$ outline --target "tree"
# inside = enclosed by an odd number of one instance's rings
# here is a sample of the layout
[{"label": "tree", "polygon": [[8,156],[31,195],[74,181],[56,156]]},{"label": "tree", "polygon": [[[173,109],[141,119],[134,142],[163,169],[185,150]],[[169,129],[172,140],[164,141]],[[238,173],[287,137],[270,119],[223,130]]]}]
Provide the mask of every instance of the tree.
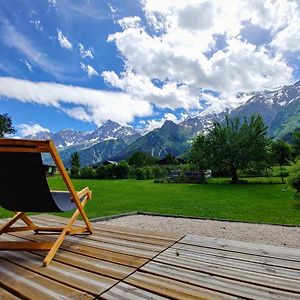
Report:
[{"label": "tree", "polygon": [[289,174],[288,181],[291,187],[295,189],[296,190],[296,194],[299,193],[300,189],[300,158],[290,169]]},{"label": "tree", "polygon": [[295,157],[300,156],[300,131],[298,130],[299,131],[294,131],[293,136],[292,134],[292,139],[291,144],[292,142],[292,147],[293,153]]},{"label": "tree", "polygon": [[139,151],[135,152],[128,158],[128,163],[129,165],[134,167],[137,168],[137,167],[150,166],[155,164],[157,160],[157,158],[153,157],[151,154]]},{"label": "tree", "polygon": [[203,143],[206,149],[208,149],[207,153],[208,161],[212,167],[219,168],[225,168],[229,171],[231,178],[233,184],[239,182],[237,169],[256,168],[261,167],[262,162],[267,161],[267,145],[269,144],[269,140],[266,135],[267,128],[261,116],[251,116],[249,121],[245,116],[242,121],[238,118],[231,119],[229,116],[226,116],[226,121],[224,125],[218,122],[215,122],[205,138]]},{"label": "tree", "polygon": [[78,152],[74,152],[71,156],[71,164],[70,175],[75,178],[79,177],[80,173],[80,168],[81,168],[79,155]]},{"label": "tree", "polygon": [[191,162],[195,164],[197,167],[198,171],[205,170],[209,168],[208,157],[208,149],[206,139],[204,135],[200,135],[196,137],[196,138],[193,142],[191,150],[190,157]]},{"label": "tree", "polygon": [[285,165],[289,165],[291,160],[292,160],[292,153],[290,145],[285,142],[281,140],[277,141],[276,141],[271,144],[271,157],[274,164],[280,166],[280,171],[282,183],[284,183],[283,176],[283,171],[282,167]]},{"label": "tree", "polygon": [[13,128],[12,123],[11,117],[7,114],[0,114],[0,138],[3,138],[5,134],[12,134],[16,132],[17,131]]}]

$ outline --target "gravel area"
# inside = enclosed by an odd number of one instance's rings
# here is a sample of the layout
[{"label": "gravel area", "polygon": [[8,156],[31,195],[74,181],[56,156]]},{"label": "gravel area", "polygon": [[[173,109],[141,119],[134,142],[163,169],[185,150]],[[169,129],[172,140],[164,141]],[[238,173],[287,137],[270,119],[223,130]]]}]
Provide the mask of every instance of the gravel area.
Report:
[{"label": "gravel area", "polygon": [[292,227],[269,225],[256,224],[236,222],[229,222],[206,220],[199,220],[184,218],[165,217],[141,215],[136,215],[132,216],[127,216],[104,221],[99,221],[96,223],[128,227],[142,229],[150,229],[155,231],[174,232],[179,233],[184,235],[187,234],[218,238],[257,243],[294,248],[300,248],[300,227]]}]

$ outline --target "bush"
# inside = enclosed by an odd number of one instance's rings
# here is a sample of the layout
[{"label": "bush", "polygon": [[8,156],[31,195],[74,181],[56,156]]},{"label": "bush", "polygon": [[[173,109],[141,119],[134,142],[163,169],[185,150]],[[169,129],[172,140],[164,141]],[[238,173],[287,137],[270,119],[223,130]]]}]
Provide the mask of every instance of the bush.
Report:
[{"label": "bush", "polygon": [[288,181],[291,187],[296,190],[296,192],[297,194],[300,190],[300,158],[290,169],[290,176],[288,177]]},{"label": "bush", "polygon": [[96,171],[91,167],[88,166],[86,167],[81,168],[80,173],[80,178],[87,179],[95,178],[96,176]]},{"label": "bush", "polygon": [[103,166],[99,166],[96,170],[96,178],[100,179],[104,179],[105,177],[105,167]]},{"label": "bush", "polygon": [[145,180],[146,178],[146,173],[145,169],[141,168],[137,168],[135,171],[135,175],[137,180]]}]

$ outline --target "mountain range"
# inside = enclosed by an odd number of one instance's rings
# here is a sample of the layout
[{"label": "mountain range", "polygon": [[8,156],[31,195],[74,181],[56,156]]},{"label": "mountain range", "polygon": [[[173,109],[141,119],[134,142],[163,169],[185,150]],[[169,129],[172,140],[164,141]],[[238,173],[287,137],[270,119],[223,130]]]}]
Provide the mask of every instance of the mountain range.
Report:
[{"label": "mountain range", "polygon": [[293,85],[287,85],[277,89],[253,93],[244,104],[233,110],[228,109],[220,113],[214,113],[209,110],[205,110],[196,116],[186,118],[183,122],[176,124],[171,121],[166,121],[161,128],[155,129],[142,136],[139,131],[129,126],[123,126],[113,121],[109,120],[92,132],[84,132],[67,129],[54,133],[43,131],[36,134],[24,137],[28,139],[52,139],[58,148],[63,161],[69,167],[70,157],[73,152],[78,151],[82,166],[98,164],[106,159],[119,160],[126,159],[129,155],[136,151],[142,151],[150,153],[154,156],[159,157],[164,157],[168,152],[176,156],[184,154],[191,146],[192,139],[201,132],[205,133],[214,121],[222,122],[227,114],[232,117],[238,117],[249,116],[252,114],[258,114],[262,115],[268,128],[268,132],[271,137],[277,139],[283,139],[291,134],[295,130],[300,128],[300,80]]}]

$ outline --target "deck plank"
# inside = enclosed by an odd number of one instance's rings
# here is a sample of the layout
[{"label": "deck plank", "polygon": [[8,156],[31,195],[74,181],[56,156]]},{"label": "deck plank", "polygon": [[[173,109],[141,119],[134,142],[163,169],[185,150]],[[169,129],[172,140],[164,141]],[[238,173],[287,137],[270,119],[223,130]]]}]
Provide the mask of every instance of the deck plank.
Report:
[{"label": "deck plank", "polygon": [[0,258],[0,286],[9,291],[13,293],[17,296],[21,298],[32,299],[56,299],[61,298],[62,295],[69,299],[93,299],[93,296],[62,284],[57,282],[38,275],[38,274],[27,270]]},{"label": "deck plank", "polygon": [[291,269],[299,271],[300,270],[300,266],[299,262],[295,261],[291,261],[280,258],[266,256],[256,255],[253,253],[247,253],[240,251],[231,251],[227,249],[220,248],[214,247],[207,247],[206,245],[200,246],[190,245],[178,243],[173,247],[179,250],[184,250],[188,251],[192,253],[201,253],[214,256],[222,257],[229,260],[233,259],[250,262],[263,264],[271,267],[275,266],[276,267],[280,267],[288,269]]},{"label": "deck plank", "polygon": [[[250,297],[256,299],[269,299],[273,297],[289,299],[299,299],[299,293],[292,293],[270,288],[260,286],[253,284],[243,282],[238,279],[237,280],[233,280],[223,277],[191,270],[181,268],[156,262],[148,262],[141,270],[147,273],[145,276],[149,274],[168,278],[171,280],[178,282],[183,282],[192,286],[198,286],[205,289],[217,291],[221,293],[244,298]],[[178,285],[174,281],[173,285]],[[131,276],[135,277],[136,273]],[[131,278],[130,276],[127,280]]]},{"label": "deck plank", "polygon": [[[0,299],[16,299],[20,298],[53,299],[61,298],[72,299],[225,299],[300,299],[300,254],[298,250],[272,246],[232,241],[196,236],[183,236],[179,234],[158,232],[98,224],[94,224],[94,234],[67,236],[48,268],[42,268],[42,261],[46,253],[42,251],[0,251]],[[52,242],[57,238],[57,234],[37,234],[29,232],[16,232],[0,235],[0,241],[23,241]],[[31,217],[42,226],[59,227],[66,223],[67,219],[51,215],[36,215]],[[82,225],[82,221],[76,221],[77,226]],[[1,225],[7,220],[0,220]]]},{"label": "deck plank", "polygon": [[149,291],[156,293],[161,296],[173,299],[237,299],[229,295],[223,294],[210,290],[205,289],[198,286],[167,278],[163,276],[159,276],[147,273],[137,271],[132,275],[127,278],[124,282],[132,285],[144,290]]},{"label": "deck plank", "polygon": [[101,294],[101,298],[103,299],[112,300],[120,300],[118,299],[127,300],[161,300],[168,299],[170,298],[163,297],[158,295],[133,286],[122,282],[120,282],[110,290],[103,294]]},{"label": "deck plank", "polygon": [[20,298],[10,293],[2,288],[0,291],[0,299],[3,300],[15,300]]},{"label": "deck plank", "polygon": [[264,256],[278,258],[285,260],[289,260],[295,262],[300,262],[300,256],[299,249],[288,248],[284,247],[251,243],[241,242],[242,241],[224,240],[215,238],[203,237],[191,235],[186,235],[181,241],[181,243],[191,245],[200,246],[204,246],[217,248],[235,252],[239,252],[248,254],[252,254],[260,256]]},{"label": "deck plank", "polygon": [[267,264],[263,262],[252,262],[252,255],[247,261],[246,257],[242,260],[234,256],[216,255],[210,252],[206,253],[201,251],[192,251],[180,248],[178,248],[178,244],[175,244],[173,247],[165,251],[158,257],[154,260],[161,261],[165,261],[167,264],[169,259],[174,259],[174,257],[184,259],[190,261],[196,266],[203,264],[208,264],[214,266],[220,266],[229,268],[233,268],[236,270],[241,270],[250,271],[267,275],[274,277],[288,278],[300,281],[300,271],[292,269],[281,267],[272,266]]},{"label": "deck plank", "polygon": [[55,261],[53,262],[46,268],[41,267],[41,257],[37,255],[30,253],[22,251],[13,252],[4,251],[0,254],[2,259],[4,259],[20,267],[31,271],[35,273],[53,280],[62,283],[62,284],[82,291],[92,295],[96,296],[109,288],[117,283],[119,281],[100,275],[99,275],[63,264]]}]

